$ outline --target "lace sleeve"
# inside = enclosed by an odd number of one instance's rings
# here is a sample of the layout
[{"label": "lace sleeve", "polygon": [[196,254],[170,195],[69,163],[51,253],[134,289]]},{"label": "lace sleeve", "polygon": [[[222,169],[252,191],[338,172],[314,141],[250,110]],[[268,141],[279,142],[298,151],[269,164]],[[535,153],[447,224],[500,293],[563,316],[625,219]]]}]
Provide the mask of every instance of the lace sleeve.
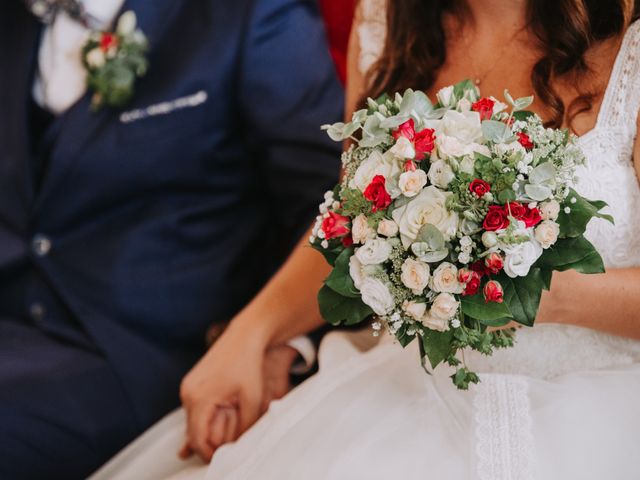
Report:
[{"label": "lace sleeve", "polygon": [[357,27],[357,31],[360,48],[360,54],[358,60],[358,66],[361,73],[365,75],[381,54],[384,46],[386,31],[386,0],[361,0],[359,7],[360,11],[360,22]]}]

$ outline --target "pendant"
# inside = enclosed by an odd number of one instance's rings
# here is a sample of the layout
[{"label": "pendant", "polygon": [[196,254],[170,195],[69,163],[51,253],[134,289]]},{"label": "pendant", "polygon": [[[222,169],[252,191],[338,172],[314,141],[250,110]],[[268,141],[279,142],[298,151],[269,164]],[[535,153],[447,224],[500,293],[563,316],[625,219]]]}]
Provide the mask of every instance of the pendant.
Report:
[{"label": "pendant", "polygon": [[475,78],[474,80],[474,84],[477,86],[479,86],[481,83],[481,79],[479,78]]}]

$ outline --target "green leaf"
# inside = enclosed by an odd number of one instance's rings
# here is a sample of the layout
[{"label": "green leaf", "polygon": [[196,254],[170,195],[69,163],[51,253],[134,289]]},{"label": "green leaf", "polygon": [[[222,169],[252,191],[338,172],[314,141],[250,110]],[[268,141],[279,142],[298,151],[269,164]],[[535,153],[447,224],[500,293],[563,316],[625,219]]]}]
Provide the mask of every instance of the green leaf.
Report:
[{"label": "green leaf", "polygon": [[506,141],[511,135],[511,129],[505,123],[497,121],[491,120],[484,120],[481,125],[483,134],[486,140],[496,143],[501,143]]},{"label": "green leaf", "polygon": [[[575,190],[571,189],[569,194],[561,210],[557,220],[560,226],[560,236],[564,238],[569,237],[576,237],[582,235],[585,231],[588,223],[594,217],[602,218],[614,224],[614,217],[598,212],[602,209],[607,206],[605,202],[599,201],[591,201],[580,196]],[[567,214],[564,212],[564,207],[569,207],[571,212]],[[571,203],[571,199],[575,199],[575,203]]]},{"label": "green leaf", "polygon": [[532,326],[535,320],[537,313],[542,292],[546,285],[544,277],[539,268],[532,268],[527,277],[521,277],[511,278],[504,274],[500,275],[498,280],[504,289],[504,302],[510,311],[514,320],[517,322],[527,326]]},{"label": "green leaf", "polygon": [[334,269],[331,272],[325,281],[325,285],[343,296],[353,298],[359,298],[360,296],[359,292],[356,288],[350,275],[349,268],[349,261],[353,253],[353,248],[347,248],[339,254],[335,261]]},{"label": "green leaf", "polygon": [[344,247],[340,245],[332,248],[326,249],[321,246],[319,242],[310,244],[311,247],[316,250],[322,254],[329,265],[334,266],[337,258],[342,251]]},{"label": "green leaf", "polygon": [[537,267],[549,270],[565,271],[570,269],[574,269],[582,273],[604,273],[604,265],[602,259],[592,244],[582,236],[578,236],[580,237],[560,239],[551,247],[544,251],[542,255],[535,265]]},{"label": "green leaf", "polygon": [[484,296],[480,293],[475,295],[462,297],[461,300],[462,312],[466,315],[477,320],[486,325],[492,325],[493,322],[499,322],[506,318],[511,318],[512,316],[508,307],[505,303],[485,302]]},{"label": "green leaf", "polygon": [[470,80],[466,79],[454,85],[453,93],[456,99],[459,100],[465,97],[466,94],[469,93],[469,100],[477,99],[477,93],[478,91],[474,83]]},{"label": "green leaf", "polygon": [[541,269],[541,273],[542,279],[545,285],[545,290],[549,291],[551,287],[552,277],[553,271],[550,269]]},{"label": "green leaf", "polygon": [[428,329],[424,329],[424,334],[422,338],[422,346],[425,354],[434,369],[449,356],[452,350],[453,330],[449,330],[444,332],[440,332]]},{"label": "green leaf", "polygon": [[345,297],[341,295],[325,285],[324,285],[318,293],[318,301],[321,314],[324,319],[329,323],[335,326],[340,325],[354,325],[360,323],[373,314],[371,308],[364,304],[361,299]]},{"label": "green leaf", "polygon": [[530,117],[536,114],[530,111],[526,111],[522,110],[524,111],[517,111],[513,113],[513,118],[516,120],[521,121],[525,121]]}]

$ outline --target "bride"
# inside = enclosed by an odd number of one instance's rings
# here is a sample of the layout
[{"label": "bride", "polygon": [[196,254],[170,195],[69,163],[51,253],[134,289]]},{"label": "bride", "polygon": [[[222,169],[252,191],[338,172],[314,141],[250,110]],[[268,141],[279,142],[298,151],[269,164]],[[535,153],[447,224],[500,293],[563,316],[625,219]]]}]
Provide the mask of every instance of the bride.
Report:
[{"label": "bride", "polygon": [[518,331],[516,347],[486,358],[469,354],[467,362],[481,373],[481,383],[466,393],[454,389],[444,368],[428,377],[419,366],[413,346],[404,350],[387,338],[365,353],[353,346],[346,334],[334,332],[326,337],[320,350],[320,373],[271,407],[268,413],[234,443],[229,443],[257,419],[263,351],[322,324],[314,297],[329,269],[320,255],[301,244],[261,294],[234,320],[228,330],[182,384],[188,435],[186,449],[208,457],[218,448],[209,467],[173,460],[185,427],[185,412],[174,413],[115,458],[94,478],[219,480],[283,479],[481,479],[491,480],[640,478],[637,450],[640,445],[640,213],[640,141],[636,141],[640,95],[640,22],[634,22],[640,10],[634,0],[391,0],[361,0],[351,41],[347,112],[353,111],[364,95],[422,87],[433,97],[438,89],[467,77],[475,80],[484,95],[500,97],[505,85],[518,97],[536,92],[534,108],[551,126],[572,128],[589,160],[577,188],[585,197],[606,199],[617,225],[594,219],[586,234],[602,254],[608,273],[586,276],[571,271],[554,275],[552,290],[544,294],[535,328]]}]

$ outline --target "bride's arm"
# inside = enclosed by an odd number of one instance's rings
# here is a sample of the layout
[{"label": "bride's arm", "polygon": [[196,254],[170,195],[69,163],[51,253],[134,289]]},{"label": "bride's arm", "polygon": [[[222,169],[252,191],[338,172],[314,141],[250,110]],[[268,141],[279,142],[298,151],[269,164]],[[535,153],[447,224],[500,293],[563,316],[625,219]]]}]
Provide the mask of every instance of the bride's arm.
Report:
[{"label": "bride's arm", "polygon": [[[640,339],[640,267],[635,268],[613,269],[603,274],[593,275],[585,275],[572,271],[554,274],[551,291],[543,294],[537,321],[574,324],[618,335]],[[640,136],[637,136],[634,152],[634,158],[637,175],[640,180]],[[640,115],[638,121],[638,131],[640,131]],[[640,221],[640,216],[635,220]]]}]

